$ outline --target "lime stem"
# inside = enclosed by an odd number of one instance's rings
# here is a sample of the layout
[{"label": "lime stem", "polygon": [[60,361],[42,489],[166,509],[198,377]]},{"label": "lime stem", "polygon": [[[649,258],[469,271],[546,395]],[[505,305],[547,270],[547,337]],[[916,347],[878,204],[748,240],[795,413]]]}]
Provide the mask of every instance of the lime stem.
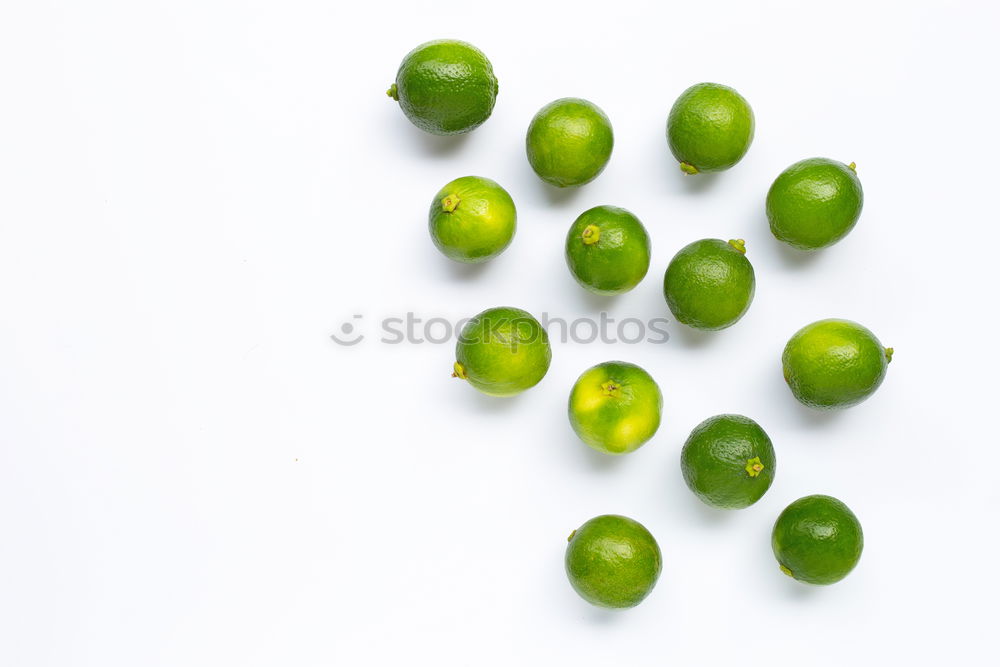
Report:
[{"label": "lime stem", "polygon": [[750,477],[756,477],[765,469],[759,457],[755,457],[748,460],[745,469]]},{"label": "lime stem", "polygon": [[887,358],[887,363],[891,363],[893,357],[894,349],[891,347],[887,347],[889,348],[885,348],[885,354]]},{"label": "lime stem", "polygon": [[568,542],[572,540],[575,535],[576,535],[577,531],[575,528],[568,537],[567,540]]},{"label": "lime stem", "polygon": [[453,366],[453,372],[452,377],[456,377],[463,380],[467,380],[467,376],[463,365],[456,361]]},{"label": "lime stem", "polygon": [[792,571],[788,568],[782,564],[779,563],[779,569],[785,574],[790,577],[794,576],[793,575]]},{"label": "lime stem", "polygon": [[441,200],[442,208],[443,211],[449,213],[453,212],[458,206],[461,201],[457,194],[450,194]]},{"label": "lime stem", "polygon": [[387,96],[391,98],[396,101],[398,101],[398,93],[397,84],[393,83],[386,92]]},{"label": "lime stem", "polygon": [[737,239],[735,240],[729,240],[729,244],[743,254],[746,254],[745,241],[742,239]]},{"label": "lime stem", "polygon": [[592,245],[598,242],[600,238],[600,229],[596,225],[590,224],[582,231],[582,240],[585,245]]},{"label": "lime stem", "polygon": [[856,164],[855,162],[851,162],[848,166],[851,170],[856,172]]},{"label": "lime stem", "polygon": [[699,170],[693,165],[689,163],[685,162],[680,162],[680,168],[685,174],[690,175],[694,175],[699,173]]},{"label": "lime stem", "polygon": [[621,385],[613,380],[609,380],[601,385],[604,395],[609,396],[616,397],[620,397],[621,393]]}]

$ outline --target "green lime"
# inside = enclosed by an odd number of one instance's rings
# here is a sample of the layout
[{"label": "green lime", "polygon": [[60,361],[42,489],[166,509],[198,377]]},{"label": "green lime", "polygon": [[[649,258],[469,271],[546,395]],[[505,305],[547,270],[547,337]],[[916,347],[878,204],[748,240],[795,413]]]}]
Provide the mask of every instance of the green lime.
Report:
[{"label": "green lime", "polygon": [[753,420],[741,415],[724,414],[709,418],[697,426],[686,440],[681,453],[681,468],[687,486],[705,503],[717,507],[731,509],[745,508],[757,502],[771,486],[776,468],[776,460],[771,440],[763,429]]},{"label": "green lime", "polygon": [[597,365],[582,373],[571,390],[568,410],[570,423],[578,436],[590,447],[607,454],[625,454],[637,449],[654,436],[661,422],[662,396],[658,385],[646,371],[634,364],[612,360]]},{"label": "green lime", "polygon": [[796,500],[783,510],[776,521],[772,533],[772,549],[782,572],[802,582],[823,585],[836,583],[848,575],[857,564],[862,553],[864,540],[861,525],[854,513],[842,502],[835,498],[824,495],[811,495]]},{"label": "green lime", "polygon": [[755,290],[755,277],[753,267],[745,256],[744,240],[731,240],[727,243],[717,239],[704,239],[692,243],[681,249],[670,262],[664,276],[664,293],[666,301],[675,318],[683,324],[697,329],[718,330],[731,326],[741,318],[750,306]]},{"label": "green lime", "polygon": [[551,348],[546,331],[530,313],[516,308],[500,307],[486,310],[472,318],[463,328],[456,346],[456,359],[453,376],[467,381],[476,389],[486,394],[496,396],[512,396],[533,387],[545,376],[551,361]]},{"label": "green lime", "polygon": [[437,40],[422,44],[406,55],[401,63],[394,82],[386,93],[393,99],[397,100],[408,119],[421,130],[438,135],[452,135],[466,133],[476,128],[488,119],[494,107],[498,89],[498,85],[491,63],[482,52],[472,45],[458,40]]},{"label": "green lime", "polygon": [[666,134],[671,151],[680,164],[682,171],[688,174],[726,170],[738,163],[747,152],[753,139],[755,124],[753,111],[745,99],[733,88],[713,83],[699,83],[685,90],[675,102],[668,116]]},{"label": "green lime", "polygon": [[592,181],[601,173],[609,161],[614,143],[612,127],[608,118],[600,108],[586,100],[575,98],[563,98],[546,105],[533,118],[529,126],[526,139],[527,158],[538,176],[549,184],[559,187],[579,186]]},{"label": "green lime", "polygon": [[594,293],[608,295],[624,293],[635,287],[647,274],[651,253],[649,235],[639,219],[625,209],[611,206],[597,206],[582,213],[571,226],[567,236],[565,254],[570,271],[581,286]]},{"label": "green lime", "polygon": [[565,556],[565,568],[571,585],[582,598],[594,605],[612,608],[634,607],[647,597],[655,585],[662,569],[662,556],[656,540],[642,524],[627,517],[616,515],[603,515],[591,519],[570,534]]},{"label": "green lime", "polygon": [[863,190],[853,162],[849,165],[825,158],[812,158],[795,163],[780,174],[770,187],[766,199],[766,212],[772,233],[779,240],[802,250],[814,250],[835,244],[852,230],[861,214],[863,203]]},{"label": "green lime", "polygon": [[468,176],[451,181],[436,194],[430,206],[429,217],[429,227],[432,240],[440,251],[453,260],[469,263],[484,262],[498,255],[510,245],[516,229],[516,208],[510,195],[497,183],[487,178]]},{"label": "green lime", "polygon": [[803,404],[816,409],[844,408],[858,404],[875,392],[884,380],[893,352],[892,348],[885,348],[870,330],[852,321],[837,319],[826,319],[807,325],[794,334],[785,346],[782,357],[783,375],[794,396]]}]

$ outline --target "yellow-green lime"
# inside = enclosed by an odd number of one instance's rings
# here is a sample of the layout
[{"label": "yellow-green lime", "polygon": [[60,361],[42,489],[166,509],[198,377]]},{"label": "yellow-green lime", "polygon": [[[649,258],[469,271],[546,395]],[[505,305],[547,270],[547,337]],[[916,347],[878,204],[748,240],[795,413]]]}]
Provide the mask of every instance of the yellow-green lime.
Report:
[{"label": "yellow-green lime", "polygon": [[606,205],[592,208],[581,214],[571,226],[566,239],[565,255],[570,271],[579,284],[589,291],[604,295],[613,295],[629,291],[637,285],[647,273],[651,257],[650,239],[646,229],[636,216],[625,209]]},{"label": "yellow-green lime", "polygon": [[778,517],[772,531],[772,549],[783,573],[805,583],[827,585],[840,581],[852,571],[860,559],[864,544],[862,526],[854,514],[841,500],[825,495],[812,495],[793,501]]},{"label": "yellow-green lime", "polygon": [[634,607],[649,595],[656,583],[662,570],[662,557],[660,549],[652,534],[638,521],[619,515],[603,515],[591,519],[570,534],[565,555],[565,569],[571,585],[584,600],[601,607],[614,608]]},{"label": "yellow-green lime", "polygon": [[452,135],[466,133],[476,128],[488,119],[494,107],[498,89],[498,84],[491,63],[481,51],[472,45],[458,40],[436,40],[419,45],[405,56],[396,75],[396,79],[387,92],[392,99],[397,100],[406,117],[421,130],[438,135]]},{"label": "yellow-green lime", "polygon": [[688,437],[682,449],[681,466],[684,479],[688,487],[705,503],[719,508],[738,509],[747,507],[758,501],[771,486],[776,468],[775,454],[770,438],[756,422],[742,415],[726,414],[709,418],[697,426]]},{"label": "yellow-green lime", "polygon": [[609,361],[590,368],[578,378],[570,393],[568,411],[570,423],[578,436],[589,446],[604,453],[617,455],[633,452],[653,437],[660,425],[662,408],[662,394],[657,384],[645,370],[634,364],[618,361]]},{"label": "yellow-green lime", "polygon": [[559,187],[579,186],[592,181],[601,173],[609,161],[613,148],[614,141],[611,123],[603,111],[594,104],[586,100],[575,98],[563,98],[552,102],[544,107],[534,116],[527,131],[526,148],[529,163],[538,176],[547,183]]},{"label": "yellow-green lime", "polygon": [[486,310],[472,318],[463,328],[456,346],[456,361],[453,367],[453,376],[465,380],[476,389],[486,394],[496,396],[512,396],[533,387],[545,376],[551,361],[551,350],[547,332],[531,314],[521,309],[506,307],[499,307]]},{"label": "yellow-green lime", "polygon": [[858,323],[841,319],[826,319],[807,325],[794,334],[785,346],[782,357],[783,375],[794,396],[803,404],[816,409],[831,409],[844,408],[858,404],[873,394],[883,382],[893,352],[892,348],[885,348],[872,332]]},{"label": "yellow-green lime", "polygon": [[466,176],[450,182],[437,193],[431,203],[429,214],[429,229],[433,242],[442,253],[454,260],[467,263],[480,263],[495,257],[508,247],[512,240],[516,229],[516,208],[508,192],[497,183],[487,178],[472,176]]},{"label": "yellow-green lime", "polygon": [[799,249],[813,250],[833,245],[849,233],[858,221],[863,205],[863,190],[853,162],[849,165],[825,158],[812,158],[795,163],[782,172],[772,184],[766,198],[766,212],[771,230],[776,238]]},{"label": "yellow-green lime", "polygon": [[699,83],[685,90],[675,102],[668,116],[666,133],[670,149],[685,173],[692,174],[726,170],[738,163],[748,151],[754,136],[755,125],[754,114],[749,104],[736,90],[724,85],[713,83]]},{"label": "yellow-green lime", "polygon": [[744,240],[732,240],[704,239],[692,243],[681,249],[670,262],[664,276],[664,296],[673,316],[684,325],[703,330],[719,330],[731,326],[743,316],[749,307],[755,293],[755,275],[752,265],[745,256]]}]

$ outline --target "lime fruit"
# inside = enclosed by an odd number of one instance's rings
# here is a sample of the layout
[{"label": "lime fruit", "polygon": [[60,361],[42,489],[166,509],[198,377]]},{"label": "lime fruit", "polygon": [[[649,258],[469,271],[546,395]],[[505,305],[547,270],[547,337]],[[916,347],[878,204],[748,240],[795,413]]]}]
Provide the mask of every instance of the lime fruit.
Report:
[{"label": "lime fruit", "polygon": [[776,521],[772,533],[772,549],[782,572],[802,582],[823,585],[836,583],[848,575],[857,564],[862,553],[864,540],[861,525],[854,513],[842,502],[835,498],[824,495],[811,495],[796,500],[783,510]]},{"label": "lime fruit", "polygon": [[510,245],[516,229],[516,209],[512,199],[505,189],[490,179],[474,176],[468,176],[451,181],[436,194],[430,206],[429,217],[429,229],[433,242],[442,253],[451,259],[467,263],[481,263],[498,255]]},{"label": "lime fruit", "polygon": [[586,100],[575,98],[564,98],[552,102],[544,107],[534,116],[527,131],[526,146],[528,160],[536,174],[547,183],[559,187],[579,186],[592,181],[601,173],[609,161],[614,143],[612,127],[608,118],[600,108]]},{"label": "lime fruit", "polygon": [[844,408],[858,404],[875,392],[882,383],[893,354],[892,348],[885,348],[870,330],[855,322],[839,319],[826,319],[807,325],[794,334],[785,346],[782,357],[783,375],[794,396],[803,404],[816,409],[829,409]]},{"label": "lime fruit", "polygon": [[500,307],[486,310],[472,318],[463,328],[456,346],[456,359],[453,376],[467,381],[476,389],[486,394],[496,396],[512,396],[533,387],[545,376],[551,361],[551,348],[546,331],[530,313],[516,308]]},{"label": "lime fruit", "polygon": [[697,426],[686,440],[681,452],[681,468],[686,485],[706,504],[720,508],[739,509],[752,505],[762,497],[772,484],[776,467],[776,460],[771,440],[763,429],[753,420],[741,415],[725,414],[709,418]]},{"label": "lime fruit", "polygon": [[692,243],[681,249],[670,262],[664,276],[664,295],[671,312],[678,321],[693,328],[707,330],[719,330],[730,326],[740,319],[750,306],[755,290],[755,277],[753,267],[745,256],[745,243],[741,240],[724,241],[716,239],[704,239]]},{"label": "lime fruit", "polygon": [[565,253],[567,263],[572,274],[579,284],[589,291],[604,295],[613,295],[629,291],[643,279],[648,270],[651,253],[649,235],[639,219],[627,210],[611,206],[597,206],[582,213],[571,226],[567,235]]},{"label": "lime fruit", "polygon": [[470,132],[488,119],[494,107],[498,89],[498,85],[491,63],[481,51],[472,45],[458,40],[435,40],[418,46],[405,56],[401,63],[394,82],[387,91],[387,95],[398,102],[406,117],[420,129],[435,135],[454,135]]},{"label": "lime fruit", "polygon": [[685,90],[675,102],[668,116],[666,134],[671,151],[680,164],[682,171],[688,174],[726,170],[738,163],[747,152],[753,139],[755,124],[753,111],[745,99],[733,88],[713,83],[699,83]]},{"label": "lime fruit", "polygon": [[853,162],[849,165],[825,158],[812,158],[795,163],[782,172],[772,184],[766,198],[766,212],[771,230],[776,238],[799,249],[813,250],[833,245],[849,233],[858,221],[863,205],[863,190]]},{"label": "lime fruit", "polygon": [[645,370],[634,364],[618,361],[609,361],[590,368],[579,377],[571,390],[568,409],[570,423],[578,436],[590,447],[608,454],[625,454],[637,449],[654,436],[661,423],[662,395],[657,384]]},{"label": "lime fruit", "polygon": [[662,555],[656,540],[642,524],[627,517],[616,515],[603,515],[591,519],[570,534],[565,556],[565,568],[571,585],[582,598],[597,606],[612,608],[634,607],[647,597],[655,585],[662,569]]}]

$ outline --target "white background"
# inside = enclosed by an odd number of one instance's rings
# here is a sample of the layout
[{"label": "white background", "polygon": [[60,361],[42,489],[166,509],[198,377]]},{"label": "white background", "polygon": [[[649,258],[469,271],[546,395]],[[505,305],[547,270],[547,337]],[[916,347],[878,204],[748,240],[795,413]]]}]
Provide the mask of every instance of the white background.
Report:
[{"label": "white background", "polygon": [[[14,0],[0,13],[0,665],[69,666],[668,664],[683,665],[986,664],[995,654],[998,528],[995,326],[998,9],[991,2],[400,3]],[[379,344],[379,319],[406,314],[457,319],[500,304],[561,317],[663,317],[662,271],[677,248],[700,237],[744,238],[757,273],[757,299],[738,326],[700,336],[671,324],[664,345],[554,343],[552,370],[539,386],[512,400],[491,399],[450,378],[453,345]],[[468,39],[491,58],[501,85],[494,115],[470,136],[443,139],[420,133],[384,93],[406,51],[442,35]],[[861,321],[897,351],[884,385],[870,401],[845,412],[818,415],[798,405],[781,382],[779,356],[785,341],[800,326],[826,316]],[[783,248],[770,236],[763,213],[763,194],[783,167],[811,155],[857,162],[867,201],[856,231],[837,246],[809,257]],[[568,586],[561,563],[567,534],[585,520],[609,511],[636,517],[658,538],[666,561],[659,584],[643,605],[622,613],[589,607]],[[775,484],[757,505],[739,513],[710,510],[688,492],[679,473],[678,450],[693,425],[722,411],[758,419],[775,442],[779,464]],[[585,367],[611,358],[636,362],[654,374],[665,395],[664,426],[644,449],[619,460],[597,455],[575,439],[564,414],[568,388]],[[769,549],[770,525],[786,503],[809,493],[830,493],[849,503],[863,523],[867,544],[858,569],[839,585],[813,589],[782,576]],[[683,177],[663,138],[667,110],[683,88],[706,79],[733,85],[757,113],[757,137],[744,161],[721,176]],[[554,191],[534,177],[523,154],[523,134],[536,109],[562,95],[586,97],[602,107],[615,125],[616,149],[604,175],[576,192]],[[519,208],[518,234],[507,253],[483,268],[459,267],[436,253],[425,230],[429,199],[447,181],[469,173],[495,178],[511,192]],[[644,221],[653,239],[653,267],[639,288],[615,299],[591,297],[573,282],[561,256],[566,228],[583,209],[604,203],[628,207]],[[346,320],[367,336],[357,347],[338,347],[329,338]]]}]

